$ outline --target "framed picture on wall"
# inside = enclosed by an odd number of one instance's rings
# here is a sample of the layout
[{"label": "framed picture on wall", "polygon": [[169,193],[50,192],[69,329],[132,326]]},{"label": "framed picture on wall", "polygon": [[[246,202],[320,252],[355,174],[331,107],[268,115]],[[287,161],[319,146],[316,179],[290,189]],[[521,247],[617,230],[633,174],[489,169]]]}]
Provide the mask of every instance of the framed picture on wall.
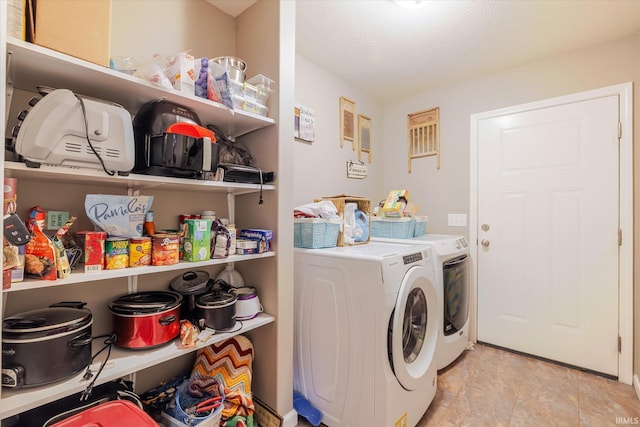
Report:
[{"label": "framed picture on wall", "polygon": [[341,133],[340,146],[343,147],[345,143],[349,143],[350,142],[354,151],[356,147],[355,130],[355,102],[344,97],[340,97],[340,121]]},{"label": "framed picture on wall", "polygon": [[371,141],[371,119],[364,115],[358,113],[358,137],[359,143],[358,160],[362,161],[363,153],[367,153],[368,161],[370,163],[372,162]]}]

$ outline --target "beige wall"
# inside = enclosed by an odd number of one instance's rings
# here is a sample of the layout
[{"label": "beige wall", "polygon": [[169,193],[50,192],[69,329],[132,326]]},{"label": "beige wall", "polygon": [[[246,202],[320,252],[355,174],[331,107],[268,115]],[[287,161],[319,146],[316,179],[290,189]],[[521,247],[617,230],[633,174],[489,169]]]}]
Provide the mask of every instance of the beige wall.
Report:
[{"label": "beige wall", "polygon": [[114,0],[112,4],[111,56],[133,57],[139,60],[147,60],[155,54],[172,54],[187,50],[196,58],[204,56],[211,58],[221,56],[235,56],[236,46],[235,19],[203,0],[138,0],[134,1],[124,0]]},{"label": "beige wall", "polygon": [[[543,60],[446,87],[419,94],[384,105],[384,184],[390,187],[405,187],[409,190],[414,202],[418,203],[429,217],[428,233],[468,234],[468,228],[447,227],[447,213],[469,213],[469,189],[470,185],[469,166],[470,114],[481,112],[627,82],[634,82],[634,108],[635,141],[639,141],[640,123],[640,110],[637,106],[640,99],[640,33],[630,37]],[[441,108],[441,168],[437,171],[434,159],[429,158],[414,160],[412,174],[407,173],[405,140],[406,130],[406,114],[435,106]],[[636,173],[634,179],[635,186],[634,197],[636,228],[634,265],[639,266],[640,256],[640,217],[637,207],[640,200],[640,174]],[[640,372],[640,320],[635,315],[634,373]],[[640,312],[640,269],[636,268],[634,275],[634,312]],[[640,154],[637,149],[634,153],[634,163],[639,165]]]},{"label": "beige wall", "polygon": [[[315,113],[315,142],[311,143],[295,141],[293,146],[294,152],[294,169],[293,198],[294,206],[312,202],[314,198],[344,193],[366,197],[377,203],[380,199],[385,197],[383,181],[383,107],[373,97],[357,89],[298,55],[296,59],[295,88],[295,101],[313,109]],[[358,161],[357,151],[352,150],[351,145],[340,148],[340,125],[339,100],[341,96],[351,99],[356,103],[356,114],[363,114],[371,118],[372,156],[372,163],[365,162],[369,171],[368,177],[364,179],[349,179],[346,175],[346,164],[347,160]]]},{"label": "beige wall", "polygon": [[[316,129],[317,141],[313,144],[295,143],[294,199],[296,204],[303,203],[320,194],[347,192],[365,195],[373,200],[384,197],[389,189],[406,188],[422,213],[429,216],[428,232],[436,233],[468,235],[468,227],[448,227],[447,213],[469,213],[470,176],[469,169],[470,115],[491,110],[598,88],[628,82],[634,82],[635,105],[640,98],[640,33],[626,38],[539,61],[419,94],[384,104],[382,112],[375,115],[375,135],[374,163],[370,168],[371,176],[363,183],[344,178],[344,161],[355,156],[348,150],[339,148],[338,98],[343,95],[356,100],[356,107],[359,113],[368,101],[376,113],[379,107],[363,93],[298,56],[296,68],[296,101],[316,109]],[[434,157],[413,160],[411,174],[407,171],[406,114],[440,106],[441,126],[441,166],[438,171]],[[634,316],[634,373],[640,372],[640,321]],[[640,268],[634,274],[634,312],[640,311],[640,292],[635,292],[640,283]],[[640,134],[640,108],[634,108],[635,142]],[[635,174],[635,207],[640,199],[640,174]],[[640,248],[640,227],[636,227],[635,248]],[[640,250],[635,250],[635,265],[640,265]],[[634,151],[634,163],[639,164],[640,152]],[[640,224],[639,210],[634,208],[636,221]]]}]

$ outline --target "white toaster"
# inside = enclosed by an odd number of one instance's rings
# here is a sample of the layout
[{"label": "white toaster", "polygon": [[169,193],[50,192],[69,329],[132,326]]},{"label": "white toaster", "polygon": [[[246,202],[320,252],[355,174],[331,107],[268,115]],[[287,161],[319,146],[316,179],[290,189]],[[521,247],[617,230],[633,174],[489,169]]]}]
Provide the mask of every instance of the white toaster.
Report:
[{"label": "white toaster", "polygon": [[99,169],[105,169],[122,174],[128,174],[134,166],[135,147],[131,114],[120,105],[83,96],[78,96],[68,89],[53,89],[34,105],[30,111],[21,113],[19,129],[14,129],[15,143],[15,152],[24,157],[28,166],[37,167],[42,164]]}]

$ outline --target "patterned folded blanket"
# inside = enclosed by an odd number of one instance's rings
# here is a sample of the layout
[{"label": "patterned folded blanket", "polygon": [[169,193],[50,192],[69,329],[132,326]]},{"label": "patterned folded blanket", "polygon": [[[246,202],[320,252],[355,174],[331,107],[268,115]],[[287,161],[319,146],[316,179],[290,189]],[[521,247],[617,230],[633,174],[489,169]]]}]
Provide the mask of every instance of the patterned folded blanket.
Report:
[{"label": "patterned folded blanket", "polygon": [[222,415],[222,426],[227,427],[257,427],[253,421],[254,405],[252,398],[251,387],[253,352],[252,343],[245,337],[240,335],[198,350],[191,376],[195,375],[215,377],[225,388],[225,397]]}]

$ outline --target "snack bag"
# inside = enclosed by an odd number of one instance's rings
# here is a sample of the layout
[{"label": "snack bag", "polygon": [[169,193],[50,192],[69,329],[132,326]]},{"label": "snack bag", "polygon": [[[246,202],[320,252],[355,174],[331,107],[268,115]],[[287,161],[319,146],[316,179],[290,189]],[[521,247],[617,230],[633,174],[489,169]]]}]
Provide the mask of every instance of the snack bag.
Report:
[{"label": "snack bag", "polygon": [[85,211],[89,219],[97,228],[108,233],[109,236],[115,236],[133,238],[138,238],[142,236],[143,230],[143,225],[146,213],[150,210],[153,200],[153,196],[137,196],[115,195],[87,194],[85,198]]},{"label": "snack bag", "polygon": [[30,217],[27,224],[27,227],[31,234],[31,240],[26,244],[25,251],[25,274],[29,277],[46,280],[56,280],[56,257],[54,248],[50,239],[42,231],[41,226],[44,222],[44,212],[37,207],[31,209]]},{"label": "snack bag", "polygon": [[211,258],[223,258],[228,257],[231,243],[231,237],[229,232],[225,225],[219,220],[221,219],[216,219],[212,224],[211,230],[212,234],[211,241],[212,241]]},{"label": "snack bag", "polygon": [[52,241],[55,252],[56,267],[57,273],[57,277],[62,279],[69,276],[71,268],[66,249],[63,242],[63,238],[67,233],[72,224],[76,219],[76,217],[71,217],[56,233]]}]

